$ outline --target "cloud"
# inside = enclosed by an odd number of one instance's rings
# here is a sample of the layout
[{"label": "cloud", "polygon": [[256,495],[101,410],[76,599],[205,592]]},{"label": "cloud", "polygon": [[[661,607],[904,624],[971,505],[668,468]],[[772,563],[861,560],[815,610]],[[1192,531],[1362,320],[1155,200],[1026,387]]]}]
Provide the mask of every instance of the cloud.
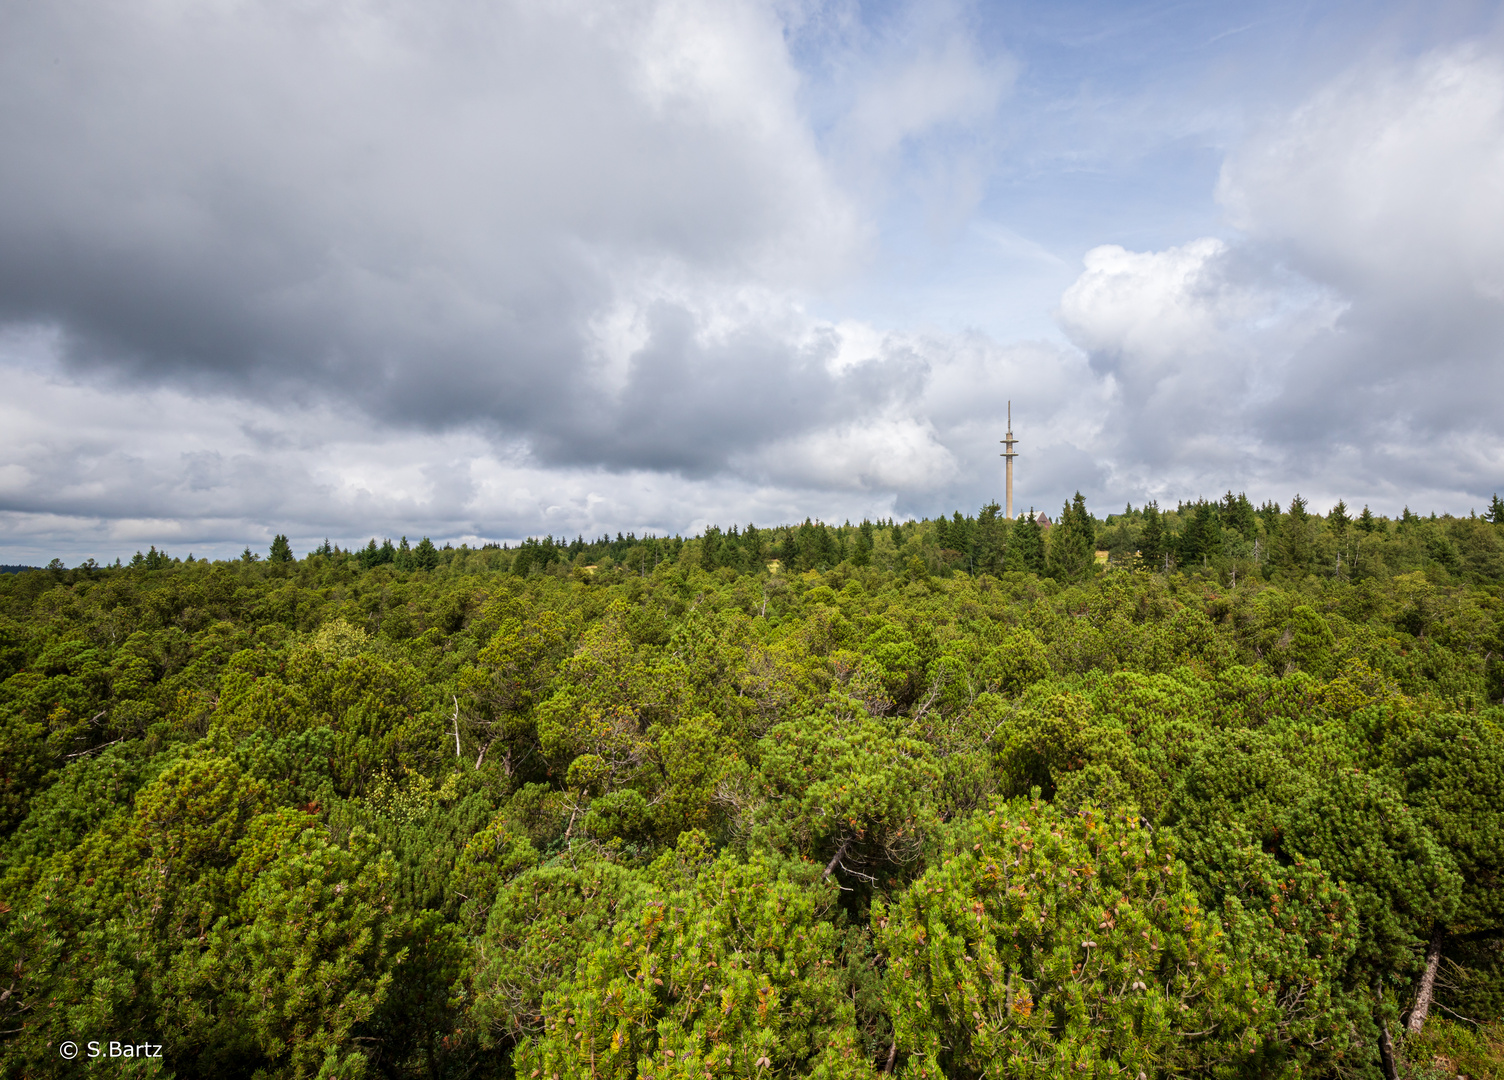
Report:
[{"label": "cloud", "polygon": [[949,26],[915,56],[906,50],[902,58],[869,72],[846,119],[845,137],[851,140],[865,157],[895,152],[904,144],[940,129],[971,127],[989,119],[1017,74],[1016,65],[1006,60],[984,59],[961,27]]},{"label": "cloud", "polygon": [[[1364,66],[1336,81],[1290,117],[1281,130],[1258,134],[1227,162],[1220,190],[1237,222],[1273,257],[1348,302],[1334,336],[1312,341],[1261,418],[1272,439],[1318,455],[1350,447],[1359,472],[1378,477],[1401,500],[1409,489],[1452,490],[1483,498],[1500,482],[1497,468],[1480,467],[1479,457],[1499,461],[1500,435],[1494,403],[1504,391],[1504,295],[1492,287],[1504,277],[1504,214],[1495,179],[1504,167],[1504,61],[1470,45],[1429,54],[1406,64]],[[1472,444],[1473,453],[1455,454],[1458,439]]]},{"label": "cloud", "polygon": [[[590,325],[620,300],[624,281],[656,283],[660,308],[677,304],[663,293],[688,280],[709,293],[775,282],[782,289],[806,287],[839,270],[861,240],[857,215],[828,172],[793,102],[797,84],[776,20],[758,3],[472,4],[128,5],[100,1],[68,9],[27,8],[8,21],[0,61],[0,317],[59,326],[73,367],[259,395],[311,394],[353,402],[384,422],[430,427],[485,421],[504,437],[541,435],[552,446],[582,401],[601,407],[589,363]],[[625,464],[651,464],[677,451],[621,446]],[[661,310],[652,325],[672,346],[686,319]]]},{"label": "cloud", "polygon": [[[1276,259],[1349,300],[1338,338],[1306,353],[1268,422],[1290,438],[1322,417],[1331,433],[1326,442],[1349,442],[1398,483],[1435,483],[1457,463],[1439,452],[1446,437],[1464,433],[1489,443],[1498,441],[1496,402],[1504,388],[1499,342],[1504,341],[1504,211],[1496,179],[1504,170],[1504,60],[1471,46],[1433,53],[1405,65],[1365,66],[1341,78],[1292,115],[1281,128],[1260,133],[1228,161],[1219,189],[1235,220]],[[1451,475],[1460,487],[1480,492],[1499,478],[1464,467]],[[1411,441],[1408,452],[1392,454],[1380,448],[1395,438]]]},{"label": "cloud", "polygon": [[1494,56],[1468,46],[1398,64],[1366,64],[1346,73],[1291,113],[1272,119],[1228,156],[1218,192],[1241,236],[1230,240],[1205,238],[1154,253],[1102,246],[1087,254],[1085,272],[1061,299],[1060,325],[1115,387],[1122,437],[1097,444],[1121,483],[1150,491],[1214,493],[1227,477],[1245,478],[1250,488],[1302,487],[1310,494],[1460,507],[1480,504],[1498,484],[1504,448],[1493,404],[1504,390],[1504,294],[1491,289],[1504,273],[1504,211],[1495,180],[1504,170],[1504,65]]},{"label": "cloud", "polygon": [[1063,295],[1057,317],[1072,341],[1088,353],[1092,370],[1111,382],[1115,394],[1112,427],[1097,444],[1098,452],[1114,461],[1119,472],[1140,477],[1139,482],[1171,489],[1189,481],[1203,485],[1213,476],[1259,475],[1258,459],[1267,452],[1257,434],[1259,409],[1280,396],[1294,355],[1317,338],[1329,335],[1343,308],[1340,300],[1255,260],[1218,238],[1203,238],[1161,252],[1134,253],[1115,245],[1096,248],[1085,255],[1085,271]]},{"label": "cloud", "polygon": [[1329,85],[1279,123],[1254,133],[1225,163],[1218,191],[1233,223],[1254,238],[1273,244],[1304,274],[1355,293],[1381,292],[1410,296],[1410,306],[1497,301],[1504,276],[1504,200],[1499,199],[1496,178],[1504,172],[1504,60],[1474,46],[1433,53],[1406,64],[1362,65]]},{"label": "cloud", "polygon": [[982,15],[972,4],[933,0],[928,3],[902,3],[878,9],[851,3],[813,4],[790,23],[796,52],[819,57],[806,65],[810,73],[800,97],[809,104],[821,142],[836,174],[877,215],[917,203],[933,233],[954,233],[985,196],[1000,109],[1011,94],[1022,67],[1016,57],[981,34]]}]

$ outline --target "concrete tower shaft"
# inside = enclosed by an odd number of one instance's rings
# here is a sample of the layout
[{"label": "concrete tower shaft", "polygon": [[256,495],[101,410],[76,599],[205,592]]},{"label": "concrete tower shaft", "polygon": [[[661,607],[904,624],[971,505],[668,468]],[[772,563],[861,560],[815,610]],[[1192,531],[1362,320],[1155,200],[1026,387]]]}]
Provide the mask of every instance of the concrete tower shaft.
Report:
[{"label": "concrete tower shaft", "polygon": [[1014,450],[1016,443],[1011,428],[1011,400],[1009,400],[1006,438],[1000,442],[1005,446],[1005,452],[1000,455],[1005,458],[1006,481],[1005,485],[1006,497],[1005,515],[1008,520],[1013,520],[1013,491],[1014,459],[1018,456]]}]

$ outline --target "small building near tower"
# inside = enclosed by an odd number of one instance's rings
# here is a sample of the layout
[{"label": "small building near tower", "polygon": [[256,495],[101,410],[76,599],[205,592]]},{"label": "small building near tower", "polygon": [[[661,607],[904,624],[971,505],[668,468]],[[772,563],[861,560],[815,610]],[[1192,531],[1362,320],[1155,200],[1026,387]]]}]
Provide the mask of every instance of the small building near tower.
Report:
[{"label": "small building near tower", "polygon": [[1039,511],[1035,518],[1037,524],[1043,528],[1047,528],[1051,527],[1053,523],[1045,512]]}]

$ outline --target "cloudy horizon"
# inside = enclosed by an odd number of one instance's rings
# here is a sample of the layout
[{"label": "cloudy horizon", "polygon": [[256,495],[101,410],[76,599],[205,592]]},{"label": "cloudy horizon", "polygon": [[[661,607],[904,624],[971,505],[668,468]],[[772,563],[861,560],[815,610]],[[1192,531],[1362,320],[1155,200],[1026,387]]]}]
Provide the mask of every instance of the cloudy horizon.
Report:
[{"label": "cloudy horizon", "polygon": [[1010,399],[1020,446],[1015,505],[1054,511],[1077,489],[1096,512],[1244,490],[1250,498],[1468,514],[1504,487],[1504,39],[1497,4],[850,3],[833,0],[571,2],[131,3],[91,0],[71,6],[5,4],[0,52],[0,335],[0,563],[111,561],[153,544],[179,554],[230,556],[286,532],[297,549],[403,534],[459,543],[623,532],[688,533],[713,525],[924,516],[1001,501],[1004,412]]}]

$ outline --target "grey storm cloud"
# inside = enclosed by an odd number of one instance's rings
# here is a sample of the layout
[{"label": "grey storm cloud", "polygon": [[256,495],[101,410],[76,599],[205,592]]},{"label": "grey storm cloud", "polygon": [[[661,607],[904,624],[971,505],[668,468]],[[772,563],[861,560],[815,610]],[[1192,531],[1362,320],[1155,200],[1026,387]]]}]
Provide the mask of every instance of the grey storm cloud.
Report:
[{"label": "grey storm cloud", "polygon": [[[750,331],[712,348],[695,342],[702,291],[810,277],[840,262],[858,239],[851,210],[831,182],[792,105],[794,76],[782,54],[777,24],[760,7],[731,5],[698,15],[645,4],[599,8],[530,4],[205,6],[94,4],[61,7],[9,5],[0,60],[0,317],[60,327],[65,360],[75,369],[261,396],[334,395],[385,422],[434,429],[465,422],[532,439],[544,461],[713,470],[733,451],[821,420],[834,396],[858,405],[873,394],[867,384],[839,392],[813,353]],[[647,295],[649,334],[624,386],[605,394],[591,362],[590,320],[614,301],[655,283],[695,282],[695,296]]]},{"label": "grey storm cloud", "polygon": [[723,470],[734,455],[759,445],[838,423],[843,417],[868,416],[886,405],[918,397],[927,367],[919,357],[899,354],[872,358],[847,374],[833,374],[828,367],[837,345],[825,335],[800,347],[756,327],[745,328],[728,340],[708,346],[697,341],[697,321],[684,309],[661,303],[649,311],[647,341],[633,358],[630,378],[618,393],[593,387],[582,390],[572,410],[550,429],[537,432],[533,446],[543,461],[578,465],[620,460],[633,466],[701,475]]}]

